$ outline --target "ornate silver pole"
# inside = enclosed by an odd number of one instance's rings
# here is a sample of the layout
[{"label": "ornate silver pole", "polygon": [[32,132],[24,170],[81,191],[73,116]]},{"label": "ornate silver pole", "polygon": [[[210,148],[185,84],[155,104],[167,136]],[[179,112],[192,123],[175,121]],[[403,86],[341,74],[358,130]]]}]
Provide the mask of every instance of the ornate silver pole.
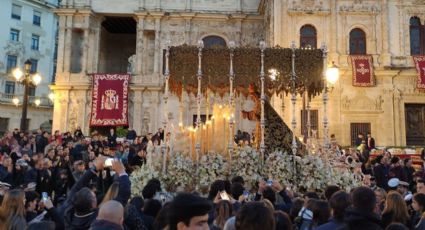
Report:
[{"label": "ornate silver pole", "polygon": [[292,119],[291,123],[292,127],[292,143],[291,147],[292,151],[293,167],[294,176],[293,177],[294,183],[296,186],[297,182],[297,167],[296,163],[297,145],[295,133],[296,129],[296,82],[295,61],[295,51],[296,47],[295,45],[295,41],[291,41],[291,49],[292,53],[291,58],[291,91],[292,113]]},{"label": "ornate silver pole", "polygon": [[169,66],[169,59],[170,41],[167,41],[166,44],[165,65],[165,70],[164,74],[165,80],[165,90],[163,98],[164,102],[164,118],[163,122],[164,132],[164,139],[162,143],[162,156],[163,160],[162,165],[162,172],[165,176],[166,172],[166,169],[167,151],[166,137],[168,132],[168,107],[167,102],[168,104],[169,84],[169,79],[170,75]]},{"label": "ornate silver pole", "polygon": [[324,84],[323,97],[323,103],[324,107],[323,109],[324,115],[323,115],[324,141],[324,146],[325,150],[329,150],[329,145],[328,126],[327,107],[328,99],[328,88],[326,79],[327,59],[327,54],[328,52],[327,47],[325,43],[322,43],[321,49],[323,54],[322,53],[323,61],[323,80]]},{"label": "ornate silver pole", "polygon": [[297,145],[295,133],[296,129],[296,123],[297,125],[296,118],[296,81],[295,62],[295,43],[296,42],[292,41],[291,46],[292,53],[291,60],[291,92],[292,112],[292,123],[291,121],[293,135],[292,142],[292,152],[293,156],[295,156],[297,152]]},{"label": "ornate silver pole", "polygon": [[261,134],[260,150],[261,156],[261,163],[265,162],[264,161],[265,151],[265,139],[264,141],[265,135],[265,116],[264,106],[266,98],[265,99],[264,84],[265,79],[264,62],[264,51],[266,47],[266,45],[265,41],[261,41],[260,43],[261,55],[261,68],[260,72],[261,90],[261,116],[260,120]]},{"label": "ornate silver pole", "polygon": [[201,147],[201,131],[202,133],[201,126],[201,99],[202,95],[201,90],[202,70],[202,51],[204,47],[204,44],[202,40],[198,40],[198,66],[197,77],[198,81],[197,100],[197,109],[196,130],[196,134],[197,134],[195,150],[196,150],[196,168],[198,171],[198,165]]},{"label": "ornate silver pole", "polygon": [[[234,112],[234,104],[233,85],[234,77],[233,60],[234,54],[235,44],[234,40],[229,42],[230,55],[230,59],[229,80],[230,85],[229,94],[229,101],[230,113]],[[233,134],[234,118],[232,114],[229,114],[229,137],[228,150],[229,158],[230,166],[232,161],[233,145]]]}]

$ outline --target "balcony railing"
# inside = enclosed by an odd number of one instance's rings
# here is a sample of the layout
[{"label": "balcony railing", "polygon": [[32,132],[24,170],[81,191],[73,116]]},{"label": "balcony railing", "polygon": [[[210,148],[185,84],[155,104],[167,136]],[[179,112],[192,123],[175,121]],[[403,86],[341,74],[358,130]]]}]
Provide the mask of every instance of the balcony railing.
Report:
[{"label": "balcony railing", "polygon": [[[19,99],[19,102],[17,106],[22,106],[23,100],[23,95],[21,94],[8,94],[0,92],[0,103],[4,104],[8,104],[15,105],[13,102],[14,97]],[[39,103],[38,107],[53,107],[53,104],[48,97],[30,96],[29,95],[28,105],[33,107],[37,107],[36,103],[34,102],[38,99],[40,99],[40,105]]]}]

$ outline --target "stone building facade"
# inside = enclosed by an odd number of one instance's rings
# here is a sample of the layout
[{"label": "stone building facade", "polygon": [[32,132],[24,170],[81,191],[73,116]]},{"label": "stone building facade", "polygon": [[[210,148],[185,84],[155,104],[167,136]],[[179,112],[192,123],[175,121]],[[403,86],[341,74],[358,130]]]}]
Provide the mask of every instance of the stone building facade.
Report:
[{"label": "stone building facade", "polygon": [[[80,125],[85,133],[89,132],[89,124],[91,105],[91,82],[89,74],[101,72],[111,73],[132,71],[132,78],[130,87],[129,118],[130,125],[139,133],[153,132],[162,126],[163,119],[162,100],[164,79],[162,75],[163,61],[163,51],[166,47],[166,41],[171,41],[171,45],[178,45],[185,44],[196,45],[199,40],[209,36],[218,36],[226,42],[233,41],[238,45],[245,46],[256,46],[264,37],[264,26],[263,17],[258,13],[259,0],[218,1],[196,0],[159,0],[155,1],[137,0],[117,1],[107,0],[66,0],[61,2],[61,8],[56,11],[59,18],[59,43],[56,82],[51,87],[55,94],[53,129],[62,130],[72,130]],[[185,108],[183,120],[185,124],[192,124],[192,115],[196,113],[195,97],[186,96],[180,106],[176,97],[170,98],[168,103],[171,119],[177,126],[181,105]],[[128,63],[133,64],[134,68],[128,69]]]},{"label": "stone building facade", "polygon": [[[335,134],[338,142],[344,146],[350,145],[359,131],[370,131],[379,146],[425,145],[425,125],[424,118],[425,92],[416,89],[417,74],[412,57],[412,53],[424,55],[423,50],[425,43],[423,35],[417,36],[411,32],[412,19],[420,21],[420,30],[424,31],[425,11],[425,0],[382,0],[378,1],[356,0],[345,1],[337,0],[322,1],[318,0],[301,0],[295,1],[275,0],[273,1],[263,1],[262,9],[265,17],[270,44],[286,47],[293,41],[300,47],[300,36],[301,28],[306,25],[313,26],[316,30],[317,48],[324,42],[328,48],[328,63],[335,62],[340,68],[340,77],[338,82],[331,90],[328,108],[328,116],[330,123],[330,133]],[[361,29],[365,35],[366,54],[372,55],[376,87],[353,87],[352,82],[352,71],[349,60],[350,48],[350,32],[356,29]],[[290,122],[291,116],[291,106],[289,97],[274,98],[275,109],[281,107],[280,111],[286,122]],[[311,109],[316,110],[318,114],[315,118],[319,128],[319,138],[323,132],[323,98],[319,96],[312,99]],[[301,118],[302,100],[300,96],[297,101],[297,133],[301,137]],[[419,46],[414,46],[411,41],[420,42]]]},{"label": "stone building facade", "polygon": [[[50,123],[52,119],[53,106],[48,97],[50,91],[49,86],[54,78],[55,46],[57,27],[57,18],[52,10],[58,7],[58,1],[52,0],[43,1],[29,0],[24,1],[20,0],[4,0],[0,2],[0,71],[0,135],[7,130],[21,127],[20,126],[24,89],[23,85],[19,84],[12,75],[12,71],[15,67],[24,68],[24,63],[28,58],[34,63],[32,70],[37,72],[42,76],[42,80],[35,90],[30,91],[28,114],[27,118],[29,122],[28,126],[29,130],[38,129],[42,123],[44,127],[51,127]],[[18,106],[12,102],[14,98],[20,99]],[[34,103],[38,98],[41,104],[37,107]]]},{"label": "stone building facade", "polygon": [[[268,44],[289,47],[291,41],[295,41],[297,47],[301,45],[300,30],[306,26],[314,29],[314,37],[307,35],[307,43],[315,40],[315,47],[320,47],[322,42],[328,46],[328,63],[335,62],[340,68],[340,80],[331,89],[329,107],[330,133],[334,133],[339,143],[345,146],[350,145],[357,132],[371,132],[380,146],[425,145],[425,94],[416,89],[417,74],[411,57],[410,22],[412,18],[419,19],[423,26],[425,18],[425,0],[382,0],[378,1],[356,0],[196,0],[129,0],[125,1],[109,0],[62,0],[60,8],[56,12],[59,17],[59,42],[56,81],[51,87],[55,94],[53,129],[72,130],[79,126],[88,134],[91,102],[91,88],[90,73],[105,72],[132,72],[129,114],[130,126],[140,133],[151,132],[162,126],[163,51],[168,40],[174,45],[188,44],[196,45],[197,41],[209,36],[217,36],[242,46],[257,46],[260,40],[266,40]],[[349,61],[350,47],[350,32],[354,29],[360,29],[365,36],[363,44],[366,54],[372,55],[376,82],[374,87],[352,87],[352,73]],[[176,126],[180,115],[186,124],[191,124],[196,110],[195,98],[186,96],[180,104],[176,97],[169,100],[169,116]],[[320,138],[323,133],[323,101],[319,96],[311,99],[312,120]],[[291,107],[289,97],[282,95],[271,98],[272,104],[288,125],[291,119]],[[302,96],[297,99],[297,136],[301,136],[301,122]],[[425,46],[422,34],[419,47]],[[185,109],[183,115],[179,114],[182,105]],[[134,68],[128,68],[129,61]]]}]

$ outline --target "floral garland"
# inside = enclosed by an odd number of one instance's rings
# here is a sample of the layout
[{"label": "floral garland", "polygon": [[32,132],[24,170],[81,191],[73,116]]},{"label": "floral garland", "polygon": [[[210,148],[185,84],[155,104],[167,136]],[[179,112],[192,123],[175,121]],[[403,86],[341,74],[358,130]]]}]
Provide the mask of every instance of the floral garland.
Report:
[{"label": "floral garland", "polygon": [[227,169],[227,162],[226,162],[221,154],[213,153],[209,153],[201,157],[199,162],[198,169],[199,185],[202,186],[208,186],[213,182],[218,179],[224,179]]},{"label": "floral garland", "polygon": [[189,187],[194,185],[194,178],[196,178],[195,173],[195,168],[191,158],[181,154],[175,154],[171,156],[167,170],[167,174],[164,177],[165,182],[166,180],[167,187],[172,188],[180,187],[181,186],[185,187]]},{"label": "floral garland", "polygon": [[140,196],[142,193],[143,188],[145,187],[148,181],[154,178],[159,179],[161,182],[163,178],[158,170],[157,172],[153,167],[150,167],[145,164],[139,168],[133,171],[130,176],[131,187],[131,191],[133,196]]},{"label": "floral garland", "polygon": [[272,178],[273,180],[277,180],[285,185],[289,185],[294,183],[293,179],[296,175],[294,168],[295,164],[293,156],[288,154],[281,151],[277,151],[268,155],[265,161],[264,169],[263,174],[268,178]]},{"label": "floral garland", "polygon": [[258,152],[249,146],[244,146],[246,147],[236,149],[236,150],[232,158],[232,163],[228,166],[231,167],[231,172],[232,176],[239,176],[243,177],[245,181],[247,186],[255,187],[255,185],[262,177],[260,173],[261,167],[260,158]]},{"label": "floral garland", "polygon": [[133,172],[130,177],[133,195],[139,195],[149,179],[155,178],[159,179],[167,189],[167,191],[175,191],[176,189],[183,189],[209,186],[214,180],[242,176],[246,182],[247,189],[254,188],[259,180],[265,178],[276,180],[286,186],[291,186],[296,187],[298,191],[306,191],[310,190],[323,191],[329,185],[337,185],[347,191],[362,184],[362,178],[361,173],[345,164],[340,162],[330,162],[324,161],[322,156],[317,155],[293,156],[281,151],[276,151],[268,155],[262,168],[258,152],[247,145],[246,147],[235,149],[231,163],[227,162],[221,154],[217,153],[209,153],[200,157],[197,173],[194,163],[192,159],[182,154],[174,154],[170,159],[167,172],[165,176],[151,167],[143,166]]}]

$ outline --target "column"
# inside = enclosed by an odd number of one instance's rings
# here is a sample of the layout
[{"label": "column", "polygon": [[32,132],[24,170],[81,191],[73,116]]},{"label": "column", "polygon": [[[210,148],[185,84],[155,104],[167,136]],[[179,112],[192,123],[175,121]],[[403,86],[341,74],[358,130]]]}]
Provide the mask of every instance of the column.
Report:
[{"label": "column", "polygon": [[135,131],[139,134],[141,133],[141,125],[143,121],[142,112],[142,100],[143,100],[142,96],[142,92],[139,90],[134,90],[133,93],[134,94],[133,101],[133,117],[132,126]]},{"label": "column", "polygon": [[155,21],[155,44],[154,63],[154,73],[156,74],[160,73],[160,60],[162,56],[161,54],[160,45],[160,31],[161,27],[160,22],[161,24],[161,18],[156,18]]},{"label": "column", "polygon": [[186,0],[185,3],[185,10],[187,11],[191,11],[192,7],[192,0]]},{"label": "column", "polygon": [[64,61],[64,66],[63,71],[69,73],[70,71],[71,52],[72,46],[72,16],[68,15],[70,16],[65,16],[67,17],[66,24],[65,42],[64,53],[64,57],[63,55]]},{"label": "column", "polygon": [[[63,73],[64,71],[64,63],[65,59],[64,57],[65,47],[66,27],[66,17],[68,17],[64,15],[60,15],[59,18],[59,30],[57,58],[57,73]],[[57,77],[56,80],[58,80]]]},{"label": "column", "polygon": [[145,0],[139,0],[139,10],[145,10]]},{"label": "column", "polygon": [[144,31],[145,15],[138,15],[137,33],[136,50],[136,66],[135,71],[137,75],[141,75],[142,73],[143,54],[144,52],[144,37],[143,35]]},{"label": "column", "polygon": [[337,60],[338,51],[337,53],[338,37],[338,33],[337,22],[338,24],[337,15],[337,5],[336,0],[331,0],[330,7],[331,12],[331,16],[330,21],[329,20],[331,30],[330,35],[330,53],[329,55],[330,61],[336,61],[336,63],[338,63]]},{"label": "column", "polygon": [[156,4],[155,9],[156,11],[160,11],[161,9],[161,0],[156,0]]},{"label": "column", "polygon": [[391,63],[391,55],[389,51],[389,29],[390,29],[388,25],[389,19],[389,11],[388,0],[382,0],[381,8],[382,8],[381,16],[381,20],[382,26],[381,25],[382,39],[382,52],[380,60],[381,65],[385,66],[389,66]]},{"label": "column", "polygon": [[82,64],[82,68],[81,72],[82,74],[86,74],[87,73],[88,63],[88,55],[89,51],[91,48],[89,45],[89,29],[87,25],[87,28],[84,28],[83,41],[83,45]]},{"label": "column", "polygon": [[185,43],[189,45],[191,44],[191,18],[185,18]]}]

